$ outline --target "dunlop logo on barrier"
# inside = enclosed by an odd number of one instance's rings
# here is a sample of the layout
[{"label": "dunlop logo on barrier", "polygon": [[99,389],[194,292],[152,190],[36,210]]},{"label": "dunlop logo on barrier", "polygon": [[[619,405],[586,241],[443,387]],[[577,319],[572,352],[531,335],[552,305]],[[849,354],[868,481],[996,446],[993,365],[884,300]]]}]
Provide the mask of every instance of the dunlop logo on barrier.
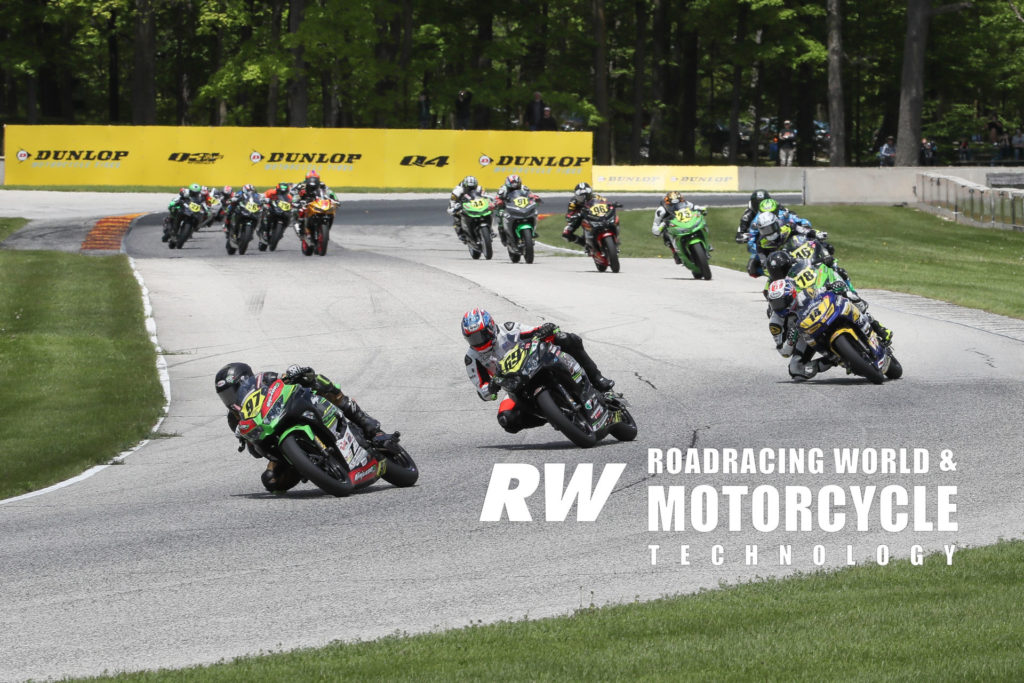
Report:
[{"label": "dunlop logo on barrier", "polygon": [[224,156],[218,152],[173,152],[168,156],[168,161],[193,164],[213,164]]},{"label": "dunlop logo on barrier", "polygon": [[271,152],[266,158],[267,163],[298,163],[321,164],[352,164],[362,158],[362,154],[340,153],[294,152]]},{"label": "dunlop logo on barrier", "polygon": [[118,161],[128,156],[130,151],[124,150],[61,149],[37,150],[34,155],[25,151],[24,156],[21,152],[17,155],[19,160],[26,160],[34,157],[36,161]]},{"label": "dunlop logo on barrier", "polygon": [[492,162],[497,166],[542,167],[556,167],[565,168],[578,167],[590,161],[592,157],[586,156],[544,156],[510,155],[500,155],[495,162],[491,157],[487,157],[487,164],[482,160],[486,157],[481,157],[481,165],[487,165]]}]

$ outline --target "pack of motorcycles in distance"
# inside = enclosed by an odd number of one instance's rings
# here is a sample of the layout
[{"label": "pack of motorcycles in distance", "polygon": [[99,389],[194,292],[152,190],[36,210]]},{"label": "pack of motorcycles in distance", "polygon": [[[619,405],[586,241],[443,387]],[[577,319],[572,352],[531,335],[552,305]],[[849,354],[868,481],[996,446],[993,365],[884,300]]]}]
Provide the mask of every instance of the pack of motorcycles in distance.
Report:
[{"label": "pack of motorcycles in distance", "polygon": [[[290,185],[283,183],[261,194],[250,184],[235,194],[228,185],[222,190],[212,190],[195,184],[181,190],[169,206],[169,214],[164,222],[162,240],[172,249],[180,249],[195,232],[216,222],[224,223],[225,247],[229,255],[245,255],[254,236],[258,241],[258,251],[275,251],[287,228],[294,221],[302,252],[306,256],[326,254],[338,202],[331,191],[321,184],[311,192],[305,192],[304,184]],[[293,190],[300,189],[300,195],[293,195]]]}]

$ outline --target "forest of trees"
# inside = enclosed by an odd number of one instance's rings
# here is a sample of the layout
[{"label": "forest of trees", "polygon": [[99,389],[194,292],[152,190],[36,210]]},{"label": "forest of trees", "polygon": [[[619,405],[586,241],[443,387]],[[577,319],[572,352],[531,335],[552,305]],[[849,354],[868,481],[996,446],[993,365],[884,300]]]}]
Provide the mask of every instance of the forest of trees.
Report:
[{"label": "forest of trees", "polygon": [[941,141],[944,152],[954,140],[980,133],[993,112],[1012,130],[1024,121],[1024,22],[1011,0],[942,3],[922,0],[546,0],[492,3],[470,0],[5,0],[0,35],[0,122],[260,126],[417,127],[417,99],[427,93],[436,126],[451,127],[455,94],[464,87],[473,94],[472,128],[521,129],[526,102],[539,90],[562,125],[594,131],[596,163],[699,163],[735,161],[765,139],[762,128],[790,118],[801,133],[798,162],[813,164],[811,139],[816,121],[833,121],[832,164],[874,164],[874,153],[885,135],[899,135],[906,160],[922,134]]}]

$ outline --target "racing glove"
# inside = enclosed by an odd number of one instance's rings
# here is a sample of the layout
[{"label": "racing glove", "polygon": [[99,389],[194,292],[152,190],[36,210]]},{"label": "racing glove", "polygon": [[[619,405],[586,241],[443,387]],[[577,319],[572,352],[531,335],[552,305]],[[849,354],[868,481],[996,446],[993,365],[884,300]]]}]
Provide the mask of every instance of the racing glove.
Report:
[{"label": "racing glove", "polygon": [[316,380],[316,375],[312,368],[305,366],[299,366],[293,364],[287,368],[281,379],[288,384],[298,384],[305,387],[312,387]]}]

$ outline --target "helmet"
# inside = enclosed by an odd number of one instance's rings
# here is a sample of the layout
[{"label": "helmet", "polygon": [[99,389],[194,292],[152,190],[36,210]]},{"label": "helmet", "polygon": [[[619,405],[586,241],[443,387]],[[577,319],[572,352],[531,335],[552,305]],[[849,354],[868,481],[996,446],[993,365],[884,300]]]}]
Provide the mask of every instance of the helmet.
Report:
[{"label": "helmet", "polygon": [[311,169],[311,170],[307,172],[305,178],[307,181],[314,178],[319,181],[319,175],[315,169]]},{"label": "helmet", "polygon": [[242,189],[243,192],[255,192],[255,188],[254,188],[253,184],[245,184]]},{"label": "helmet", "polygon": [[771,198],[765,198],[760,204],[758,208],[759,212],[777,212],[779,208],[777,201]]},{"label": "helmet", "polygon": [[749,204],[749,208],[756,211],[759,207],[761,202],[766,199],[770,198],[770,194],[767,190],[759,189],[753,192],[750,196]]},{"label": "helmet", "polygon": [[188,188],[191,193],[197,193],[201,191],[202,187],[197,183],[191,183]]},{"label": "helmet", "polygon": [[793,278],[786,277],[786,278],[775,280],[769,286],[766,295],[771,309],[776,312],[780,312],[791,308],[796,300],[799,291]]},{"label": "helmet", "polygon": [[318,189],[322,186],[319,176],[314,175],[306,178],[305,184],[307,189],[311,191]]},{"label": "helmet", "polygon": [[574,189],[574,197],[577,202],[582,203],[590,200],[593,195],[593,189],[587,182],[579,182]]},{"label": "helmet", "polygon": [[218,395],[226,407],[230,409],[239,402],[238,390],[243,381],[254,376],[252,369],[247,363],[233,362],[222,367],[215,376],[215,388]]},{"label": "helmet", "polygon": [[674,191],[667,193],[663,199],[663,203],[667,209],[674,212],[678,210],[680,205],[683,201],[683,197],[681,193]]},{"label": "helmet", "polygon": [[492,317],[485,309],[475,308],[464,314],[461,326],[463,335],[469,345],[475,350],[484,351],[490,348],[493,344],[498,332],[497,326]]},{"label": "helmet", "polygon": [[231,185],[226,185],[223,189],[223,195],[228,196],[229,196],[233,193],[233,189]]},{"label": "helmet", "polygon": [[522,182],[520,176],[516,174],[513,174],[508,176],[505,180],[505,184],[510,191],[520,190],[522,187]]},{"label": "helmet", "polygon": [[778,244],[781,240],[781,228],[779,219],[776,214],[769,212],[761,212],[755,218],[751,225],[759,231],[760,240],[767,245],[773,245]]},{"label": "helmet", "polygon": [[784,250],[780,250],[769,253],[767,260],[767,269],[770,280],[776,280],[785,277],[795,262],[795,260],[789,252]]},{"label": "helmet", "polygon": [[470,191],[478,188],[479,184],[476,177],[471,175],[467,175],[460,183],[464,190]]}]

